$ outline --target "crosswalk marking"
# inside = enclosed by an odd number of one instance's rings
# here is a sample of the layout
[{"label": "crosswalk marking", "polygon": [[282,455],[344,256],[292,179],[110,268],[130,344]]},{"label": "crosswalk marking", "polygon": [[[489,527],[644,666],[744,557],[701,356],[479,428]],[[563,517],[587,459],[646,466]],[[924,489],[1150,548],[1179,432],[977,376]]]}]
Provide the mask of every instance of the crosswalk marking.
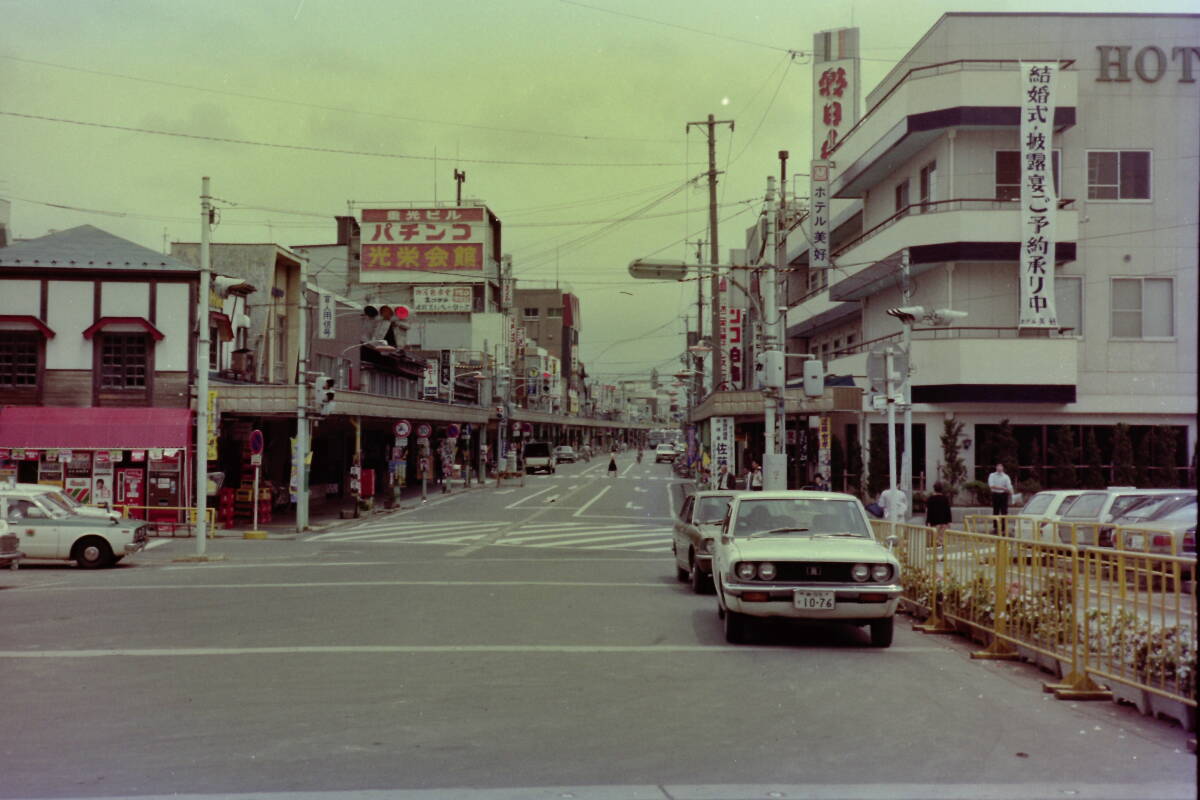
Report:
[{"label": "crosswalk marking", "polygon": [[389,521],[378,520],[345,529],[308,536],[304,541],[382,543],[440,544],[463,544],[480,542],[490,535],[499,535],[492,545],[540,548],[615,549],[650,553],[669,552],[672,531],[667,526],[632,523],[598,523],[575,520],[560,522],[535,522],[520,525],[502,534],[497,533],[512,524],[507,522],[447,521],[433,523],[404,520]]}]

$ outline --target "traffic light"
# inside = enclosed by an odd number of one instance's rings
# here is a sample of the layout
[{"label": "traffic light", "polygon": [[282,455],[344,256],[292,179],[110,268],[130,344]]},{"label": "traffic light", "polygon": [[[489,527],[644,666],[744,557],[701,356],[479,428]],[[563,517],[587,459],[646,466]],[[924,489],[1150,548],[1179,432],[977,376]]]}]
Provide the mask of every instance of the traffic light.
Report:
[{"label": "traffic light", "polygon": [[320,414],[327,415],[333,411],[335,392],[335,378],[320,373],[313,381],[313,388],[314,406]]},{"label": "traffic light", "polygon": [[818,398],[824,395],[824,371],[822,361],[814,359],[803,361],[803,386],[805,395],[810,398]]},{"label": "traffic light", "polygon": [[542,375],[543,380],[542,383],[542,391],[548,394],[551,390],[551,374],[548,372],[543,372]]},{"label": "traffic light", "polygon": [[255,287],[242,278],[222,275],[214,275],[212,279],[211,291],[221,299],[226,298],[232,294],[244,296],[255,291]]}]

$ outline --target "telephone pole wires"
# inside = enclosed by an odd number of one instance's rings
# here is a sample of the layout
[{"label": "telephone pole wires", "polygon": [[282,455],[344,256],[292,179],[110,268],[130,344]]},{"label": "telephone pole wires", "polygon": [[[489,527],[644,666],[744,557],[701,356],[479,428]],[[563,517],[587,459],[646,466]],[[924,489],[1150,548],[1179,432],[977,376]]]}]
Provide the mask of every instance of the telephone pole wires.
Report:
[{"label": "telephone pole wires", "polygon": [[734,128],[734,120],[717,120],[710,113],[705,121],[687,123],[685,132],[689,132],[693,126],[705,127],[707,136],[709,168],[708,172],[709,188],[709,229],[711,276],[710,292],[712,343],[712,391],[717,391],[723,382],[724,368],[720,343],[721,334],[719,277],[716,265],[720,263],[717,212],[718,208],[716,190],[718,173],[716,165],[715,130],[717,125],[729,125],[731,132]]}]

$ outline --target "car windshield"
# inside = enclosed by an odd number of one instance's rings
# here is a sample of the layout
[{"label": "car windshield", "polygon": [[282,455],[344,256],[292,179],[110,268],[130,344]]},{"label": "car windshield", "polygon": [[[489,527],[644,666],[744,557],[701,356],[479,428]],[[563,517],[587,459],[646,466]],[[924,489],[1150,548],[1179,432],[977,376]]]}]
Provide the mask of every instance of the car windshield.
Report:
[{"label": "car windshield", "polygon": [[75,511],[48,500],[44,496],[35,498],[16,498],[8,497],[7,502],[7,521],[12,522],[18,522],[28,519],[44,518],[49,519],[63,519],[74,515]]},{"label": "car windshield", "polygon": [[693,518],[700,523],[715,523],[723,520],[732,496],[713,496],[700,498]]},{"label": "car windshield", "polygon": [[1071,505],[1067,513],[1063,514],[1063,518],[1076,518],[1085,519],[1098,517],[1107,495],[1102,493],[1081,494]]},{"label": "car windshield", "polygon": [[764,498],[760,499],[747,499],[740,502],[733,530],[734,535],[739,536],[766,534],[839,535],[867,537],[871,535],[857,501],[810,498]]},{"label": "car windshield", "polygon": [[61,492],[54,491],[43,494],[43,499],[49,504],[55,505],[71,513],[75,513],[78,508],[82,505],[72,497]]},{"label": "car windshield", "polygon": [[1195,496],[1179,495],[1161,495],[1141,498],[1135,503],[1128,506],[1120,516],[1119,521],[1136,521],[1154,519],[1161,515],[1177,509],[1181,503],[1190,500],[1195,503]]}]

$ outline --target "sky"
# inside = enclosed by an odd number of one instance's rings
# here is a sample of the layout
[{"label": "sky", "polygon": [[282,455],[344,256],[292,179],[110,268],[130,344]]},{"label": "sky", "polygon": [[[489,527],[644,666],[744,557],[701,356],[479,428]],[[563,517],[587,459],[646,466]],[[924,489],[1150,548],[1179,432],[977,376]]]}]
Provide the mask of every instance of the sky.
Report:
[{"label": "sky", "polygon": [[[30,238],[88,223],[158,251],[171,241],[198,241],[200,178],[210,175],[222,216],[212,240],[300,245],[334,241],[334,217],[362,204],[413,203],[454,198],[454,169],[467,172],[463,196],[484,201],[503,222],[503,251],[512,255],[520,287],[562,286],[581,298],[581,355],[591,374],[613,381],[678,369],[687,315],[695,319],[696,284],[633,281],[626,268],[635,257],[696,261],[697,241],[708,239],[707,143],[703,130],[686,126],[712,115],[735,124],[717,128],[719,244],[724,259],[762,210],[768,175],[779,175],[778,150],[791,152],[790,174],[804,172],[811,150],[811,46],[815,31],[859,26],[865,95],[946,11],[1128,12],[1125,1],[978,2],[754,0],[459,0],[450,3],[403,0],[0,0],[0,197],[11,201],[10,237]],[[1138,12],[1195,12],[1194,0],[1142,0]]]}]

